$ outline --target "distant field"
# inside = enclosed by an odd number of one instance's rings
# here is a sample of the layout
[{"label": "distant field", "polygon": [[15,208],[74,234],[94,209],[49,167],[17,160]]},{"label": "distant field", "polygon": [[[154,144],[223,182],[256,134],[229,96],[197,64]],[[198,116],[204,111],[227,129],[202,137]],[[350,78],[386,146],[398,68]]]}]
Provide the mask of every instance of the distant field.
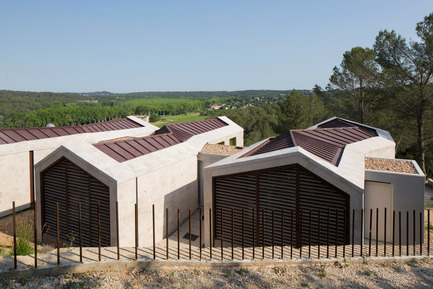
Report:
[{"label": "distant field", "polygon": [[182,104],[191,102],[195,102],[200,103],[200,100],[188,98],[170,98],[154,97],[150,97],[148,98],[140,98],[128,100],[121,100],[117,102],[118,105],[123,106],[129,106],[150,105],[158,105],[177,104]]},{"label": "distant field", "polygon": [[189,113],[187,114],[166,116],[162,116],[160,121],[151,124],[157,125],[155,126],[161,127],[167,124],[179,123],[184,122],[188,122],[193,121],[202,120],[206,119],[206,116],[202,116],[201,117],[199,113]]}]

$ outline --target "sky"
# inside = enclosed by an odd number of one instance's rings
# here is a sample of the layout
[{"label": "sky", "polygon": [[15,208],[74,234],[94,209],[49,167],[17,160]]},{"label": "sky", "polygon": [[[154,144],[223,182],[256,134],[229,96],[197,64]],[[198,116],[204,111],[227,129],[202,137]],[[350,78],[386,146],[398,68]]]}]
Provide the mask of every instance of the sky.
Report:
[{"label": "sky", "polygon": [[407,39],[417,41],[415,30],[416,23],[433,11],[432,0],[405,1],[395,0],[332,1],[220,0],[216,1],[162,0],[132,1],[88,0],[84,1],[6,0],[0,2],[0,89],[30,91],[74,92],[109,91],[118,93],[148,91],[182,91],[268,89],[312,89],[315,84],[326,87],[334,66],[339,66],[344,52],[356,46],[372,47],[379,30],[394,30]]}]

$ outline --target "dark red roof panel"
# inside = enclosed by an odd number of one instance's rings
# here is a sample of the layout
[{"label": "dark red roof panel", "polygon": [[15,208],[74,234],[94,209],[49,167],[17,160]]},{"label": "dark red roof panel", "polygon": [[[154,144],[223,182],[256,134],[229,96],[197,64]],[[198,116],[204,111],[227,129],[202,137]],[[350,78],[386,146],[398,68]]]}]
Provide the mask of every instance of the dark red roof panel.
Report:
[{"label": "dark red roof panel", "polygon": [[342,153],[346,145],[373,137],[378,136],[375,130],[367,128],[367,129],[356,126],[344,126],[336,128],[321,128],[301,130],[292,130],[269,140],[262,145],[247,153],[243,157],[261,154],[295,146],[299,146],[311,153],[337,166]]},{"label": "dark red roof panel", "polygon": [[83,133],[87,133],[109,131],[136,128],[143,126],[127,118],[124,119],[114,120],[105,122],[85,125],[81,126],[59,127],[54,127],[50,128],[46,127],[36,128],[12,129],[0,129],[0,145],[40,139],[71,135]]},{"label": "dark red roof panel", "polygon": [[211,119],[184,123],[170,124],[163,127],[150,136],[139,138],[134,138],[126,140],[99,143],[94,145],[97,148],[117,161],[122,162],[157,151],[180,143],[185,141],[194,135],[196,135],[229,125],[218,118],[215,119]]},{"label": "dark red roof panel", "polygon": [[357,127],[362,130],[367,132],[368,133],[375,134],[377,135],[376,131],[374,129],[363,125],[350,122],[343,119],[337,118],[335,118],[318,126],[318,128],[333,128],[352,127]]},{"label": "dark red roof panel", "polygon": [[173,133],[176,137],[184,141],[195,135],[201,134],[216,129],[229,125],[218,118],[214,119],[210,119],[183,123],[170,124],[166,125],[155,133],[155,135],[168,133],[169,132]]}]

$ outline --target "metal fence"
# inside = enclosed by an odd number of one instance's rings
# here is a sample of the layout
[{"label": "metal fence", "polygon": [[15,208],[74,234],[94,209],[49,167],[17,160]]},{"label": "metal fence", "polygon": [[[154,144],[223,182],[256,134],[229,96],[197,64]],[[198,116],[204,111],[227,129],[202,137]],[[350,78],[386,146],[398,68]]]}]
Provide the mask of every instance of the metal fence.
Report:
[{"label": "metal fence", "polygon": [[[188,210],[188,246],[186,255],[191,260],[193,251],[198,260],[208,260],[219,259],[223,260],[268,258],[273,259],[310,259],[376,256],[417,256],[430,255],[430,237],[432,226],[430,220],[430,210],[417,211],[396,211],[388,212],[387,208],[379,209],[340,212],[332,207],[324,211],[307,209],[296,212],[292,210],[257,210],[253,208],[220,208],[219,214],[209,209],[208,220],[204,219],[202,207],[195,210],[198,218],[198,230],[199,246],[192,246],[192,222],[191,209]],[[165,207],[164,217],[166,241],[165,248],[157,248],[155,230],[155,206],[152,204],[152,238],[151,259],[181,259],[180,233],[181,225],[181,209],[171,211]],[[169,216],[177,216],[177,248],[169,248]],[[81,203],[78,203],[78,215],[79,229],[77,242],[79,247],[79,262],[83,262]],[[13,236],[14,268],[17,269],[17,240],[15,202],[13,202]],[[60,265],[60,229],[59,203],[57,203],[56,227],[57,265]],[[135,225],[135,259],[139,259],[138,208],[136,203],[134,207]],[[116,201],[116,225],[117,259],[120,260],[118,203]],[[98,261],[101,261],[101,238],[100,209],[98,205]],[[34,216],[34,237],[37,241],[37,204],[35,201]],[[339,232],[338,228],[331,225],[336,224],[343,215],[344,233]],[[35,248],[34,268],[38,268],[37,243],[35,240]],[[211,240],[211,246],[202,247],[205,236]],[[203,231],[205,221],[208,226],[207,232]],[[173,232],[171,239],[176,238]]]}]

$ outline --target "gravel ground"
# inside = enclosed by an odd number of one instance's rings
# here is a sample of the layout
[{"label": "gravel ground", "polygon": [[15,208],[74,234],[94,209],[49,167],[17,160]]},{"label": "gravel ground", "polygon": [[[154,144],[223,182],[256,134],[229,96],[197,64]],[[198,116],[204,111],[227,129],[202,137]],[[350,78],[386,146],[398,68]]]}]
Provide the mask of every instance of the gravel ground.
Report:
[{"label": "gravel ground", "polygon": [[368,264],[347,264],[338,262],[325,265],[317,264],[313,265],[289,266],[234,268],[208,268],[182,269],[174,267],[161,269],[134,269],[123,271],[111,271],[91,272],[83,274],[71,274],[54,277],[38,277],[4,280],[0,280],[0,288],[431,288],[433,284],[433,260],[427,259],[419,262]]},{"label": "gravel ground", "polygon": [[413,174],[417,174],[417,173],[414,167],[410,161],[404,160],[381,159],[375,158],[365,158],[365,169],[385,171],[405,173]]}]

